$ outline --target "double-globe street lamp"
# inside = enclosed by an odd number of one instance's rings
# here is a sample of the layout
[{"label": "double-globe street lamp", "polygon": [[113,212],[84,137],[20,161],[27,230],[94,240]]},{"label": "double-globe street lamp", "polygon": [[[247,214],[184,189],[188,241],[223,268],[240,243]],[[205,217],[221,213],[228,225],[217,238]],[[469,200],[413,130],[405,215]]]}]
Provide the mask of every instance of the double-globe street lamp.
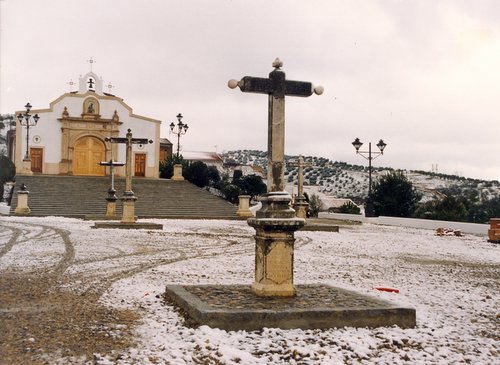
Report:
[{"label": "double-globe street lamp", "polygon": [[36,125],[40,117],[36,113],[33,117],[30,113],[30,111],[32,107],[30,103],[29,102],[25,105],[26,111],[24,114],[18,114],[17,117],[21,125],[26,127],[26,152],[23,161],[30,161],[29,144],[29,128]]},{"label": "double-globe street lamp", "polygon": [[180,112],[177,116],[178,121],[177,126],[177,131],[174,131],[175,125],[173,122],[170,125],[170,129],[172,133],[176,134],[178,139],[177,148],[177,159],[179,159],[180,143],[180,136],[186,134],[186,133],[188,129],[188,125],[183,123],[182,120],[183,116]]},{"label": "double-globe street lamp", "polygon": [[371,142],[369,143],[369,147],[368,151],[360,151],[360,149],[363,144],[357,137],[352,144],[356,150],[356,153],[360,155],[369,161],[369,188],[367,202],[366,200],[365,215],[367,217],[373,217],[374,215],[373,203],[371,185],[372,187],[372,165],[371,161],[381,155],[382,155],[386,145],[382,139],[380,139],[376,146],[379,148],[380,152],[374,151],[373,153],[371,147]]}]

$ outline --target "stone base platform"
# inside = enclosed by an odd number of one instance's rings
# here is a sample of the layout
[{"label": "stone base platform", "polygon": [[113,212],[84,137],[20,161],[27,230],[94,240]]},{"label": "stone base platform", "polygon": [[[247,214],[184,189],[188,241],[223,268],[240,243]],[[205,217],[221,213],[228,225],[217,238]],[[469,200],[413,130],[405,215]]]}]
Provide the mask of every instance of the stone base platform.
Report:
[{"label": "stone base platform", "polygon": [[117,229],[137,229],[158,230],[162,230],[164,225],[153,223],[146,222],[126,223],[122,223],[118,221],[111,221],[107,222],[95,222],[93,228]]},{"label": "stone base platform", "polygon": [[251,290],[251,285],[201,285],[191,286],[167,285],[165,296],[182,309],[190,319],[199,324],[226,330],[258,330],[266,327],[288,329],[298,328],[305,329],[322,329],[347,326],[352,327],[379,327],[396,325],[403,328],[415,327],[416,323],[416,313],[414,308],[405,308],[384,300],[343,289],[326,285],[296,285],[297,295],[289,298],[267,297],[258,297]]}]

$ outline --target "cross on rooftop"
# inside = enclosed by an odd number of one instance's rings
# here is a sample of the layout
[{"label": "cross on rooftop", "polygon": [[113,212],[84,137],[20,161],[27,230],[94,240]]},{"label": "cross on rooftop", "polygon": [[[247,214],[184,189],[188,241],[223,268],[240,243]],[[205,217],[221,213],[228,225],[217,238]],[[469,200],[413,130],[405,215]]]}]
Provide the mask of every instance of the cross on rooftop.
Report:
[{"label": "cross on rooftop", "polygon": [[92,69],[93,63],[96,63],[96,61],[92,59],[92,56],[89,61],[88,59],[87,61],[90,65],[90,72],[92,72]]}]

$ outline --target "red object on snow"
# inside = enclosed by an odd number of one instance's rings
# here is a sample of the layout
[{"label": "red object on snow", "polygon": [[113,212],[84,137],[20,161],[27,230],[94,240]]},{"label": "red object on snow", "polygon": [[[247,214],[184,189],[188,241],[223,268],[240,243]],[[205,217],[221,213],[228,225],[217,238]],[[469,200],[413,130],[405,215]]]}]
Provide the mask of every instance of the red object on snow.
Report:
[{"label": "red object on snow", "polygon": [[377,287],[373,289],[375,289],[381,291],[389,292],[394,293],[399,293],[400,291],[398,289],[382,287]]}]

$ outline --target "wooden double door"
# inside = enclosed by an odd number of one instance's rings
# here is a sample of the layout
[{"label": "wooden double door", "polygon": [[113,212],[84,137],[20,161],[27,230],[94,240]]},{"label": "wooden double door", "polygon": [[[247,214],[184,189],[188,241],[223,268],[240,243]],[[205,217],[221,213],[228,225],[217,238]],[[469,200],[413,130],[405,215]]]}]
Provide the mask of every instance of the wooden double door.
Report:
[{"label": "wooden double door", "polygon": [[80,139],[75,143],[73,159],[73,175],[100,176],[105,176],[105,167],[99,165],[100,162],[105,161],[105,147],[102,141],[94,137],[85,137]]}]

